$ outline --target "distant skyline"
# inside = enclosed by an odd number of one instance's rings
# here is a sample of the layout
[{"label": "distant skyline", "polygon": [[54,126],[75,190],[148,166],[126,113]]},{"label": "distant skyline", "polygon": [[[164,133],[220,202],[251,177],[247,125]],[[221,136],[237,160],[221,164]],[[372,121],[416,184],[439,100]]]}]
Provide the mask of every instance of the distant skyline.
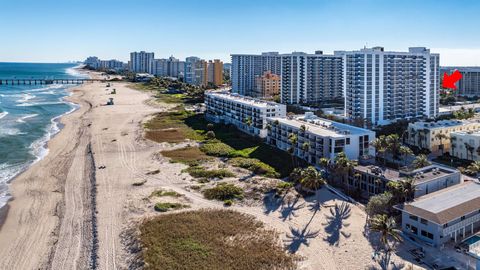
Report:
[{"label": "distant skyline", "polygon": [[2,41],[0,53],[0,62],[53,62],[82,61],[89,56],[127,61],[130,52],[143,50],[155,52],[155,58],[166,58],[172,55],[181,59],[190,56],[196,56],[206,59],[220,59],[225,62],[230,62],[230,53],[260,53],[266,51],[276,51],[283,53],[298,51],[311,53],[318,49],[330,54],[335,50],[357,50],[364,47],[381,46],[390,51],[407,51],[408,47],[421,46],[430,48],[432,52],[439,53],[441,65],[457,65],[480,66],[480,36],[476,34],[480,28],[480,20],[477,13],[480,8],[480,3],[476,1],[462,1],[404,0],[400,1],[358,0],[319,1],[311,0],[237,0],[180,0],[140,0],[127,2],[111,0],[94,1],[90,0],[56,1],[17,0],[3,2],[0,11],[0,22],[2,26]]}]

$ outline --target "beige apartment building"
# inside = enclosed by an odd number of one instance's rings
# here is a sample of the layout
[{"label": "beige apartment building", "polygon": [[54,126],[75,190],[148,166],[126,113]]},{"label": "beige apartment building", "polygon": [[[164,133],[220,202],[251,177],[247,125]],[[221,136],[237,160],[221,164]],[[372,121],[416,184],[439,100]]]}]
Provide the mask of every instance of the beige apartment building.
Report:
[{"label": "beige apartment building", "polygon": [[451,134],[455,132],[466,132],[480,129],[480,120],[440,120],[442,121],[428,122],[421,121],[409,124],[407,131],[408,133],[407,140],[408,144],[424,149],[427,149],[434,154],[440,155],[447,152],[451,153]]},{"label": "beige apartment building", "polygon": [[223,62],[217,59],[213,60],[208,61],[207,70],[208,77],[207,81],[217,86],[222,85],[223,83]]},{"label": "beige apartment building", "polygon": [[271,71],[267,71],[261,76],[257,76],[256,79],[256,87],[255,96],[259,98],[269,99],[273,99],[273,97],[280,94],[281,84],[281,79],[279,75],[275,74],[274,75]]}]

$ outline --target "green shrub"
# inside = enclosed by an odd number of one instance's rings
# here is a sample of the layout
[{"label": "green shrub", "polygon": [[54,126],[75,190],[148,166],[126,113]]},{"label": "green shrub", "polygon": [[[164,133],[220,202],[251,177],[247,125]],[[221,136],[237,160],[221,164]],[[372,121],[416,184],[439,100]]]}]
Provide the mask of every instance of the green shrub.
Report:
[{"label": "green shrub", "polygon": [[163,202],[159,203],[156,203],[154,207],[155,210],[161,212],[165,212],[172,209],[175,210],[183,208],[187,208],[189,206],[178,203]]},{"label": "green shrub", "polygon": [[197,178],[208,178],[206,179],[218,178],[222,179],[226,177],[234,177],[235,175],[231,172],[225,169],[211,170],[207,170],[204,168],[200,166],[192,166],[188,168],[182,171],[182,172],[186,172],[190,174],[192,177]]},{"label": "green shrub", "polygon": [[214,131],[211,130],[207,132],[206,135],[205,135],[208,140],[210,140],[215,139],[215,135]]},{"label": "green shrub", "polygon": [[229,206],[233,205],[233,200],[227,199],[228,200],[224,200],[224,206]]},{"label": "green shrub", "polygon": [[224,143],[220,142],[216,140],[213,140],[213,141],[205,143],[200,147],[201,152],[202,151],[206,154],[211,156],[222,157],[228,157],[235,149],[228,145]]},{"label": "green shrub", "polygon": [[256,174],[263,175],[268,177],[272,177],[276,178],[280,176],[281,175],[277,172],[276,172],[274,168],[264,163],[257,159],[249,158],[238,157],[230,160],[229,163],[233,165],[234,166],[243,168],[251,171],[255,173]]},{"label": "green shrub", "polygon": [[289,182],[281,182],[277,184],[277,189],[282,189],[280,190],[288,189],[293,187],[293,183]]},{"label": "green shrub", "polygon": [[162,197],[166,196],[173,197],[181,197],[182,195],[174,191],[167,191],[163,190],[159,189],[161,190],[156,190],[151,193],[150,197]]},{"label": "green shrub", "polygon": [[213,199],[222,201],[229,200],[238,199],[242,199],[243,197],[244,192],[242,188],[234,185],[235,184],[223,183],[219,183],[218,185],[212,188],[206,189],[203,191],[205,198],[212,200],[214,200]]}]

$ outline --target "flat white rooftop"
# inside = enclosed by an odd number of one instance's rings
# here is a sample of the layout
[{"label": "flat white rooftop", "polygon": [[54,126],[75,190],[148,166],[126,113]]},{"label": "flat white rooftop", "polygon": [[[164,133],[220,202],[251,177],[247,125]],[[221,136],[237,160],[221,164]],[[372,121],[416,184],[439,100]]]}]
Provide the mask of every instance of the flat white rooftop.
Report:
[{"label": "flat white rooftop", "polygon": [[440,120],[442,121],[430,122],[421,121],[408,125],[412,127],[419,129],[439,129],[443,128],[461,126],[465,126],[469,125],[473,123],[479,123],[479,121],[469,120],[471,121],[463,120]]},{"label": "flat white rooftop", "polygon": [[276,120],[280,123],[296,128],[300,128],[303,124],[306,127],[307,131],[311,133],[316,134],[327,137],[341,138],[352,134],[358,135],[369,134],[373,133],[372,131],[365,129],[341,123],[325,119],[312,115],[308,115],[306,116],[302,115],[293,117],[291,119],[287,118],[278,118],[280,117],[268,118],[274,121]]},{"label": "flat white rooftop", "polygon": [[271,107],[282,106],[286,106],[284,105],[279,103],[271,102],[259,99],[241,95],[225,91],[211,91],[206,93],[206,95],[215,97],[227,100],[238,103],[261,108]]}]

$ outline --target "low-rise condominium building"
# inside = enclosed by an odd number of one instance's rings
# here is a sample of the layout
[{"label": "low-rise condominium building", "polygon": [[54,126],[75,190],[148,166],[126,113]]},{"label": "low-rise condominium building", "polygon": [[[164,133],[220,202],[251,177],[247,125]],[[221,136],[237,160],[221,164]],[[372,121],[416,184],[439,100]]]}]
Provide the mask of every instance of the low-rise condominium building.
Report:
[{"label": "low-rise condominium building", "polygon": [[267,136],[267,117],[277,117],[281,118],[286,116],[286,106],[282,104],[266,101],[250,97],[243,96],[225,91],[211,91],[205,93],[206,116],[207,120],[217,123],[230,124],[234,125],[239,129],[249,134],[263,138]]},{"label": "low-rise condominium building", "polygon": [[474,161],[480,161],[480,129],[477,128],[476,130],[468,130],[452,132],[450,135],[451,147],[451,155],[458,158],[463,159]]},{"label": "low-rise condominium building", "polygon": [[408,144],[422,149],[426,149],[430,151],[434,154],[439,155],[448,152],[452,155],[451,136],[454,132],[472,131],[480,129],[480,122],[477,120],[440,120],[442,121],[430,122],[421,121],[409,124],[407,131],[408,135],[406,134]]},{"label": "low-rise condominium building", "polygon": [[413,194],[415,198],[461,183],[463,180],[461,174],[458,170],[436,164],[413,170],[399,169],[401,170],[375,165],[366,165],[360,164],[354,168],[353,173],[349,174],[348,187],[352,190],[356,190],[361,197],[367,199],[372,196],[380,194],[387,191],[387,184],[392,181],[405,181],[410,178],[415,180],[415,193]]},{"label": "low-rise condominium building", "polygon": [[436,247],[440,247],[447,242],[451,241],[458,242],[476,233],[480,230],[480,183],[471,181],[468,181],[416,199],[413,202],[395,207],[402,211],[402,231],[408,235],[430,244]]},{"label": "low-rise condominium building", "polygon": [[[340,123],[317,117],[310,112],[305,113],[305,115],[285,118],[277,117],[271,117],[267,119],[269,126],[267,140],[268,143],[284,151],[293,151],[294,155],[316,166],[321,158],[327,158],[333,160],[338,153],[344,152],[349,159],[358,159],[363,156],[368,156],[376,154],[374,148],[370,146],[369,142],[375,139],[375,132],[369,130]],[[296,142],[290,138],[296,137]]]}]

